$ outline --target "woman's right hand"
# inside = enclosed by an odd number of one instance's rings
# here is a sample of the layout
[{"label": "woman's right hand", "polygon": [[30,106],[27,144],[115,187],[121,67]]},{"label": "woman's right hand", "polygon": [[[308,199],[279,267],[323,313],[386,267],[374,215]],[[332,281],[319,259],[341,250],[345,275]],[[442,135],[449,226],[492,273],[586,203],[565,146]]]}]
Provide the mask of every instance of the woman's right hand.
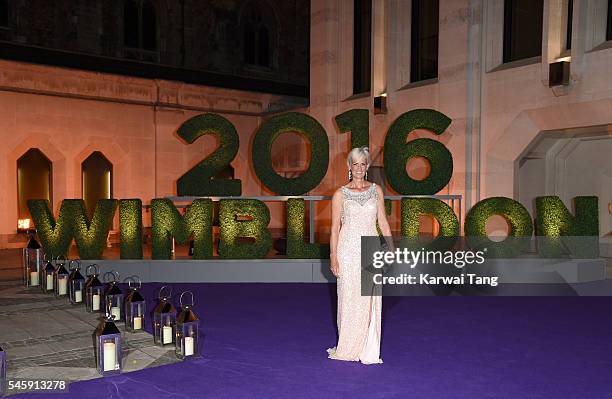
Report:
[{"label": "woman's right hand", "polygon": [[331,255],[330,258],[330,267],[331,271],[336,278],[338,278],[340,275],[340,270],[338,261],[336,255]]}]

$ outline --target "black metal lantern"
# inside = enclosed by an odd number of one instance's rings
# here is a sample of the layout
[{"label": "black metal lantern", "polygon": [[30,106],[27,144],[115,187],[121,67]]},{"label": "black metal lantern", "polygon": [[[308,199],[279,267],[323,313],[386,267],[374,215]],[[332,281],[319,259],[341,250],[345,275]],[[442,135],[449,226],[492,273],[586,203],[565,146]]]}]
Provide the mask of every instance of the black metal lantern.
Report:
[{"label": "black metal lantern", "polygon": [[[184,360],[185,359],[199,356],[198,344],[199,342],[198,336],[199,328],[199,319],[193,311],[194,300],[192,291],[186,291],[181,294],[180,301],[180,311],[177,316],[176,337],[176,341],[175,352],[177,357]],[[191,304],[183,304],[182,299],[185,294],[191,294]]]},{"label": "black metal lantern", "polygon": [[57,258],[57,262],[56,269],[54,273],[54,293],[57,298],[69,295],[68,294],[68,283],[69,273],[65,266],[66,259],[62,256]]},{"label": "black metal lantern", "polygon": [[[84,286],[85,286],[85,289],[89,286],[93,279],[95,277],[99,275],[99,269],[97,265],[98,264],[91,264],[86,267],[86,272],[85,276],[86,278]],[[90,272],[91,269],[93,269],[93,272]]]},{"label": "black metal lantern", "polygon": [[35,238],[33,233],[31,232],[29,240],[25,248],[23,248],[23,278],[24,286],[38,286],[40,283],[40,279],[44,265],[44,253],[42,247]]},{"label": "black metal lantern", "polygon": [[96,364],[97,369],[99,373],[105,376],[120,373],[122,366],[122,340],[121,333],[114,322],[114,316],[110,312],[110,302],[105,317],[103,317],[94,333]]},{"label": "black metal lantern", "polygon": [[[126,331],[133,332],[143,329],[144,324],[145,306],[145,299],[139,291],[142,285],[140,278],[137,276],[132,276],[128,278],[129,292],[125,299],[125,321]],[[132,286],[132,282],[138,283],[138,287]]]},{"label": "black metal lantern", "polygon": [[[80,305],[84,303],[84,293],[85,279],[80,272],[80,262],[77,258],[69,262],[69,268],[70,272],[69,279],[69,297],[71,304],[76,305]],[[73,268],[72,264],[76,264],[77,265]]]},{"label": "black metal lantern", "polygon": [[48,259],[46,264],[43,270],[43,274],[40,280],[40,286],[43,292],[49,293],[54,291],[54,274],[56,269],[54,265],[51,261],[51,259]]},{"label": "black metal lantern", "polygon": [[0,396],[1,396],[5,393],[6,371],[6,353],[0,346]]},{"label": "black metal lantern", "polygon": [[[108,310],[114,317],[115,315],[114,321],[119,321],[122,317],[123,297],[124,297],[123,293],[118,285],[119,277],[119,273],[113,270],[104,274],[104,282],[107,283],[106,289],[104,293],[104,299],[105,309],[110,309]],[[112,276],[113,280],[107,279],[107,276]]]},{"label": "black metal lantern", "polygon": [[[170,301],[171,297],[171,287],[163,286],[160,290],[158,303],[154,310],[154,321],[153,325],[154,333],[154,343],[161,346],[173,344],[176,330],[176,317],[177,313],[176,310]],[[164,294],[164,288],[168,289],[167,295]]]},{"label": "black metal lantern", "polygon": [[[88,280],[85,284],[86,304],[86,308],[87,312],[98,312],[102,311],[104,302],[103,300],[104,286],[99,279],[99,270],[96,264],[92,264],[87,267],[86,272],[88,276]],[[93,273],[90,274],[90,269],[93,269]]]}]

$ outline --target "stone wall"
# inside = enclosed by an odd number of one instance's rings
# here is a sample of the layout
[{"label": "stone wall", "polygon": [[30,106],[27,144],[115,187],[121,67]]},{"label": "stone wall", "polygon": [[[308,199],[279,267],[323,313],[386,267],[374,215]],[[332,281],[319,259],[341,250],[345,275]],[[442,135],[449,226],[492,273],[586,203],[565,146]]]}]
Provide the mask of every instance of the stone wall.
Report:
[{"label": "stone wall", "polygon": [[[439,70],[437,79],[414,83],[410,83],[410,0],[393,0],[374,4],[372,42],[372,91],[364,96],[352,96],[352,0],[327,1],[317,0],[312,2],[311,29],[311,98],[310,111],[326,128],[330,136],[334,176],[326,181],[331,188],[347,182],[343,155],[349,150],[350,142],[348,135],[338,135],[333,120],[334,116],[350,108],[366,108],[370,110],[370,140],[376,165],[382,165],[381,147],[387,130],[396,118],[404,112],[418,108],[434,108],[453,118],[447,133],[437,137],[427,132],[416,131],[412,138],[427,137],[439,140],[449,147],[454,157],[454,173],[449,185],[439,194],[458,194],[463,196],[463,209],[467,210],[480,199],[499,195],[518,198],[518,169],[520,160],[531,143],[542,134],[553,132],[571,136],[576,129],[597,126],[611,139],[612,113],[612,44],[601,35],[605,5],[602,1],[574,2],[571,52],[565,52],[565,26],[567,15],[567,1],[544,0],[544,26],[541,57],[505,64],[501,60],[503,32],[503,0],[479,1],[455,0],[441,0],[439,12]],[[571,77],[569,86],[548,87],[548,64],[571,55]],[[386,92],[388,114],[373,115],[373,98]],[[602,198],[600,205],[605,208],[612,198]],[[584,173],[589,173],[590,165],[585,165]],[[612,230],[611,224],[603,232]]]},{"label": "stone wall", "polygon": [[[54,211],[58,210],[61,199],[82,197],[81,164],[93,151],[101,151],[113,165],[113,197],[118,198],[141,198],[146,205],[152,198],[176,195],[176,180],[215,149],[217,144],[213,137],[207,135],[189,146],[176,136],[176,131],[183,122],[196,115],[206,112],[218,113],[231,121],[239,133],[241,144],[239,153],[232,163],[237,178],[242,179],[243,195],[263,195],[262,190],[250,164],[250,142],[253,133],[271,109],[278,111],[304,106],[305,99],[250,92],[189,85],[175,82],[141,79],[5,61],[0,61],[0,139],[3,144],[0,148],[0,186],[4,187],[0,196],[0,247],[6,247],[16,231],[17,209],[17,179],[16,162],[29,148],[39,148],[52,162]],[[283,223],[275,218],[274,226]]]}]

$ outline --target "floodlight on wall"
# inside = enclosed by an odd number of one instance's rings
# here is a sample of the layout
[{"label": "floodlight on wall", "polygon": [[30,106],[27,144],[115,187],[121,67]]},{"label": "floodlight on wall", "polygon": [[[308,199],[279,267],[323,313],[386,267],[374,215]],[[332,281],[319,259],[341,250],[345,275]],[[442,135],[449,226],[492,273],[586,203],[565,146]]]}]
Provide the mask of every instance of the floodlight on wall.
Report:
[{"label": "floodlight on wall", "polygon": [[557,60],[549,65],[549,87],[569,85],[570,77],[570,57],[566,57]]},{"label": "floodlight on wall", "polygon": [[29,231],[31,224],[31,220],[28,218],[24,218],[26,219],[18,219],[18,233],[25,233]]},{"label": "floodlight on wall", "polygon": [[387,95],[386,93],[382,93],[381,95],[374,97],[374,114],[386,114],[387,112]]}]

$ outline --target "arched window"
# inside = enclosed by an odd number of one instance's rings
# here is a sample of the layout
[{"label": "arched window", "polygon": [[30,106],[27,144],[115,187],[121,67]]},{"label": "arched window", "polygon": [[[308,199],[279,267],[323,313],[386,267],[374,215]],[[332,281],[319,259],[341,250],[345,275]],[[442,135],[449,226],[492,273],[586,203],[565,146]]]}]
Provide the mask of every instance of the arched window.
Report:
[{"label": "arched window", "polygon": [[124,6],[124,45],[130,47],[139,48],[139,9],[137,1],[131,0],[126,0]]},{"label": "arched window", "polygon": [[245,64],[254,65],[262,67],[272,68],[275,49],[274,33],[276,26],[273,10],[266,4],[262,2],[250,2],[243,10],[242,14],[243,36],[243,57]]},{"label": "arched window", "polygon": [[259,27],[258,35],[257,37],[259,42],[257,48],[258,52],[258,56],[256,61],[258,65],[263,66],[270,67],[269,44],[270,40],[268,30],[264,24]]},{"label": "arched window", "polygon": [[156,18],[155,9],[151,1],[144,1],[142,4],[141,30],[142,32],[142,48],[153,51],[157,49],[157,35]]},{"label": "arched window", "polygon": [[112,198],[112,175],[113,165],[101,152],[95,151],[86,159],[82,163],[82,196],[86,206],[90,219],[93,215],[97,201],[101,199],[108,199]]},{"label": "arched window", "polygon": [[0,26],[7,27],[9,26],[9,9],[8,0],[0,0]]},{"label": "arched window", "polygon": [[18,227],[28,229],[31,219],[30,213],[26,202],[31,199],[43,199],[52,201],[52,163],[38,148],[33,148],[29,150],[17,160],[17,182],[18,204]]},{"label": "arched window", "polygon": [[244,31],[244,61],[245,63],[254,65],[256,60],[255,53],[255,30],[251,23],[246,23]]},{"label": "arched window", "polygon": [[354,0],[353,31],[353,94],[357,94],[369,92],[371,88],[371,29],[372,7],[372,0]]},{"label": "arched window", "polygon": [[130,58],[151,61],[157,61],[157,22],[156,11],[152,1],[148,0],[125,0],[124,7],[124,37],[125,55]]}]

